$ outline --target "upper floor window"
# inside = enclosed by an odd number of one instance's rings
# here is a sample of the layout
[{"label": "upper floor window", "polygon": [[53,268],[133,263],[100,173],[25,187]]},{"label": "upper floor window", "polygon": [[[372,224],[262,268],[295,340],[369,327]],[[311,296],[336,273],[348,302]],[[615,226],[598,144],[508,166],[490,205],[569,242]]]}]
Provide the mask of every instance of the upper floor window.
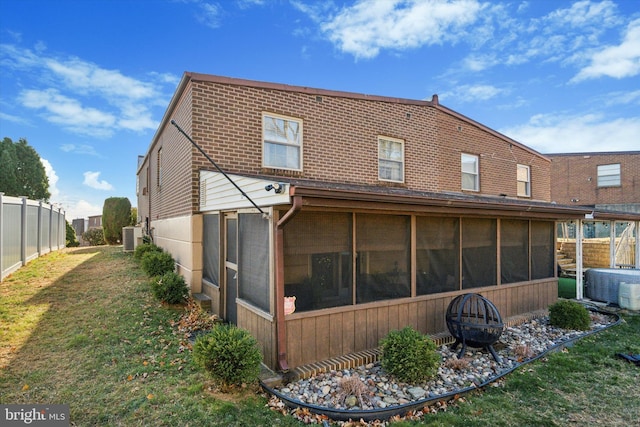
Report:
[{"label": "upper floor window", "polygon": [[379,137],[378,139],[379,179],[385,181],[404,182],[404,141],[385,137]]},{"label": "upper floor window", "polygon": [[530,174],[530,167],[526,165],[517,164],[517,195],[524,197],[531,197]]},{"label": "upper floor window", "polygon": [[162,184],[162,148],[159,148],[157,152],[157,185],[159,188]]},{"label": "upper floor window", "polygon": [[611,164],[607,165],[597,165],[597,186],[601,187],[621,186],[620,164]]},{"label": "upper floor window", "polygon": [[461,186],[463,190],[479,191],[479,156],[463,153],[461,155]]},{"label": "upper floor window", "polygon": [[273,168],[297,170],[302,170],[302,121],[297,119],[289,118],[265,113],[263,116],[263,166]]}]

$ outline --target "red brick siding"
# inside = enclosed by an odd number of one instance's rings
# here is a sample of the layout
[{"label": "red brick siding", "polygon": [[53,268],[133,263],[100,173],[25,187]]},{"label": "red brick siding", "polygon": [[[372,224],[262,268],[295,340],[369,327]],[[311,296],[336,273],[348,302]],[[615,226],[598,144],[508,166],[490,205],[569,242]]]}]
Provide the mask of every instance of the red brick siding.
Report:
[{"label": "red brick siding", "polygon": [[[323,91],[321,95],[308,91],[257,85],[241,85],[224,82],[192,79],[186,85],[170,116],[227,172],[302,178],[312,180],[380,186],[399,186],[414,190],[438,192],[461,192],[460,152],[476,154],[480,157],[480,194],[517,197],[516,165],[520,163],[531,166],[531,199],[550,201],[550,161],[473,122],[428,102],[360,96]],[[199,170],[216,170],[168,121],[151,147],[141,171],[149,170],[148,194],[138,203],[142,207],[151,200],[146,212],[139,212],[143,219],[150,211],[152,220],[188,214],[199,209]],[[262,168],[262,113],[272,113],[301,120],[303,124],[303,164],[301,172]],[[405,153],[405,183],[391,183],[378,180],[378,135],[403,140]],[[157,188],[157,149],[163,146],[163,186]]]},{"label": "red brick siding", "polygon": [[[320,100],[313,94],[210,82],[192,81],[193,101],[193,137],[222,168],[231,173],[268,174],[299,177],[307,179],[370,185],[401,185],[410,189],[428,191],[460,191],[460,151],[481,155],[481,194],[516,196],[516,163],[531,165],[532,199],[549,200],[549,162],[480,128],[446,113],[426,103],[410,104],[379,100],[323,95]],[[262,168],[262,112],[269,112],[303,120],[303,170],[299,172],[268,169]],[[405,141],[405,184],[386,183],[378,180],[378,155],[377,138],[380,134]],[[193,165],[195,170],[212,168],[202,155],[196,154]]]},{"label": "red brick siding", "polygon": [[441,149],[441,161],[438,168],[441,172],[441,186],[440,191],[461,191],[461,164],[460,156],[462,152],[479,156],[480,174],[480,194],[487,195],[498,195],[505,194],[510,197],[517,197],[517,180],[516,173],[518,164],[530,166],[531,184],[531,199],[550,201],[549,161],[505,140],[501,139],[474,125],[441,111],[438,116],[439,138]]},{"label": "red brick siding", "polygon": [[[599,204],[631,204],[640,202],[640,153],[634,152],[632,153],[595,153],[568,155],[548,155],[552,160],[551,177],[553,184],[551,195],[554,201],[563,204],[594,205]],[[597,165],[620,164],[621,174],[621,185],[616,187],[597,187]],[[576,203],[571,200],[578,200]]]}]

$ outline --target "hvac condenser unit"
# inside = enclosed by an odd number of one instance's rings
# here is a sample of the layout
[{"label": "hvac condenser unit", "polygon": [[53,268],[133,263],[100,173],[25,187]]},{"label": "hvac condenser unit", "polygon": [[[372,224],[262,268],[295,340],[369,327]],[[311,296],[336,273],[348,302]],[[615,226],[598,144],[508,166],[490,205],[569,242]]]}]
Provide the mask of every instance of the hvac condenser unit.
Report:
[{"label": "hvac condenser unit", "polygon": [[136,227],[130,226],[128,227],[123,227],[123,252],[129,252],[134,251],[137,246],[142,243],[142,227]]}]

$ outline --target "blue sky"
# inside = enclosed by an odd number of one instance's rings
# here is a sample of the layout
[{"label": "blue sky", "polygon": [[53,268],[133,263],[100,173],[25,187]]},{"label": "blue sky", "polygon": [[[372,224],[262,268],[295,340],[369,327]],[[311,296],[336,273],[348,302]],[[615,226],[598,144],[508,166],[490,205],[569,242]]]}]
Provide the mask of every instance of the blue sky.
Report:
[{"label": "blue sky", "polygon": [[62,205],[69,219],[100,214],[106,197],[127,197],[136,206],[135,183],[137,156],[145,153],[182,75],[186,71],[319,88],[412,99],[428,99],[438,93],[440,103],[544,153],[640,150],[640,2],[633,0],[576,1],[376,0],[327,1],[285,0],[0,0],[0,137],[26,138],[41,156],[49,175],[53,202]]}]

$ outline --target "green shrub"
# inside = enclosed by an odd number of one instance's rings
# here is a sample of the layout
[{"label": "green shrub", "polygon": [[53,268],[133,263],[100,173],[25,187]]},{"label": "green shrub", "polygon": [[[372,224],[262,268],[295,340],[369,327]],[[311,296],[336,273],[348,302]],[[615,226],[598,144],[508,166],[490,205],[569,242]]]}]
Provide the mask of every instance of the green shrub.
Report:
[{"label": "green shrub", "polygon": [[152,291],[154,295],[158,300],[171,304],[177,304],[185,301],[189,293],[189,290],[183,277],[176,272],[170,271],[161,276],[158,276],[153,279],[151,283]]},{"label": "green shrub", "polygon": [[580,330],[589,330],[591,322],[589,312],[584,306],[577,302],[569,300],[562,300],[557,302],[549,307],[549,320],[551,325],[565,329]]},{"label": "green shrub", "polygon": [[106,242],[113,245],[121,242],[123,232],[122,228],[131,224],[131,204],[128,198],[124,197],[110,197],[104,201],[102,217],[102,223],[104,231],[104,237]]},{"label": "green shrub", "polygon": [[384,370],[398,379],[407,382],[417,382],[429,379],[435,376],[442,360],[437,352],[435,343],[428,337],[409,327],[406,327],[401,330],[390,332],[386,337],[381,340],[381,364]]},{"label": "green shrub", "polygon": [[138,245],[135,249],[134,254],[134,258],[138,260],[141,260],[143,256],[147,253],[153,251],[160,252],[164,251],[160,247],[154,244],[150,243],[143,243]]},{"label": "green shrub", "polygon": [[78,247],[80,243],[78,242],[75,231],[71,224],[67,221],[65,221],[66,223],[66,247]]},{"label": "green shrub", "polygon": [[92,228],[83,233],[82,237],[92,246],[105,245],[103,230],[100,226],[97,228]]},{"label": "green shrub", "polygon": [[161,276],[168,272],[174,271],[175,267],[175,262],[172,256],[168,252],[150,251],[142,255],[141,264],[142,269],[151,277]]},{"label": "green shrub", "polygon": [[210,332],[197,338],[193,348],[193,359],[195,364],[205,369],[208,374],[226,390],[235,385],[254,382],[258,378],[262,356],[255,338],[247,331],[232,325],[225,324],[215,326]]}]

